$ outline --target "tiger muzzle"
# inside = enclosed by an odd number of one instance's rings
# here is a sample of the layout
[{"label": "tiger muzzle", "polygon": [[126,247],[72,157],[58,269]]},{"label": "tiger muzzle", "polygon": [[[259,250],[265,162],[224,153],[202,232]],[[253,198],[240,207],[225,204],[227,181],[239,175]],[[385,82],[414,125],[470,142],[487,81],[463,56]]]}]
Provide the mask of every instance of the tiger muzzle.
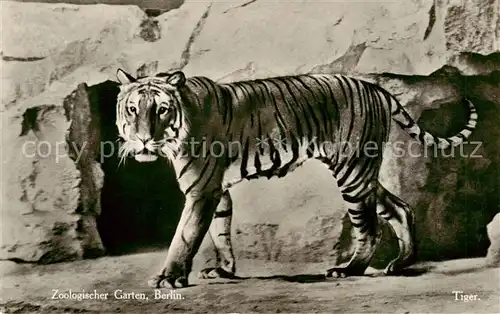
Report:
[{"label": "tiger muzzle", "polygon": [[143,146],[141,150],[138,150],[134,156],[135,160],[139,162],[151,162],[156,161],[158,157],[152,144],[152,141],[149,141],[145,144],[141,143],[142,147]]}]

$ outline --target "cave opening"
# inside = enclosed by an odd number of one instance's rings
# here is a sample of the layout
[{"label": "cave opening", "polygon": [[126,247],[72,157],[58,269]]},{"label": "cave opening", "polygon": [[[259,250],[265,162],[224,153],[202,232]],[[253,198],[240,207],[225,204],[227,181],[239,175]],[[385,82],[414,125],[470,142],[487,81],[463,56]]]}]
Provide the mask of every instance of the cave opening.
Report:
[{"label": "cave opening", "polygon": [[166,248],[170,243],[179,220],[184,201],[184,197],[178,186],[174,171],[165,160],[160,159],[150,163],[140,163],[130,158],[119,166],[118,151],[119,143],[117,130],[115,125],[116,117],[116,98],[119,91],[116,83],[107,80],[106,82],[88,87],[89,101],[92,108],[92,116],[98,115],[100,130],[100,151],[98,155],[98,161],[104,174],[103,184],[100,195],[101,213],[96,218],[98,232],[108,255],[115,255],[133,253]]},{"label": "cave opening", "polygon": [[106,251],[111,255],[135,252],[158,248],[165,248],[169,245],[180,217],[183,201],[183,196],[176,183],[173,171],[165,161],[159,160],[153,163],[139,163],[134,160],[128,160],[125,164],[118,167],[117,159],[114,155],[110,158],[106,158],[102,165],[104,173],[104,182],[101,192],[101,213],[97,218],[97,227]]},{"label": "cave opening", "polygon": [[[500,154],[500,145],[495,139],[500,135],[495,126],[495,120],[500,114],[500,106],[486,100],[473,97],[469,97],[476,107],[479,117],[477,126],[469,140],[452,156],[448,157],[434,158],[429,164],[429,171],[435,175],[430,176],[423,189],[427,197],[416,205],[417,212],[421,214],[416,217],[417,223],[417,235],[419,235],[419,259],[424,260],[443,260],[472,257],[482,257],[486,255],[490,242],[488,238],[486,227],[498,211],[499,198],[498,198],[500,166],[498,158]],[[430,109],[423,112],[418,123],[425,129],[432,130],[437,134],[455,134],[462,129],[468,115],[465,103],[460,111],[454,103],[442,105],[439,109]],[[447,230],[440,233],[432,230],[433,224],[444,226]],[[469,77],[467,82],[471,87],[481,81]],[[455,194],[450,194],[450,189]],[[436,247],[436,243],[442,244]]]}]

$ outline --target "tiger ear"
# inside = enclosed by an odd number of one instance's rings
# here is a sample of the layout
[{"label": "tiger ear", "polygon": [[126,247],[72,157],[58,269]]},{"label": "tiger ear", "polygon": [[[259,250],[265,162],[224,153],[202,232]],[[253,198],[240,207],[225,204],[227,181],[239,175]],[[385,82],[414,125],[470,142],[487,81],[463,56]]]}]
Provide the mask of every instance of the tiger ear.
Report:
[{"label": "tiger ear", "polygon": [[122,85],[129,84],[136,81],[136,79],[132,76],[121,69],[118,69],[116,75],[116,76],[118,80]]},{"label": "tiger ear", "polygon": [[166,82],[167,83],[175,87],[181,87],[185,85],[186,79],[184,73],[180,71],[176,71],[167,77]]}]

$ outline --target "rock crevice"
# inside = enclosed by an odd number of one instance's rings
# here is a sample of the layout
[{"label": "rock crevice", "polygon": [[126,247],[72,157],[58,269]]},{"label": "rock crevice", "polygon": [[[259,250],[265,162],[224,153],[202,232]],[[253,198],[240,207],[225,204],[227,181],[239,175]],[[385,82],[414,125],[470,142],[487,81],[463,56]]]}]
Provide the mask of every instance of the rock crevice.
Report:
[{"label": "rock crevice", "polygon": [[181,57],[181,61],[179,67],[181,69],[182,69],[189,63],[191,56],[191,52],[192,46],[197,38],[201,32],[209,15],[210,11],[212,5],[210,4],[205,11],[196,25],[188,39],[188,40],[184,49],[182,52]]}]

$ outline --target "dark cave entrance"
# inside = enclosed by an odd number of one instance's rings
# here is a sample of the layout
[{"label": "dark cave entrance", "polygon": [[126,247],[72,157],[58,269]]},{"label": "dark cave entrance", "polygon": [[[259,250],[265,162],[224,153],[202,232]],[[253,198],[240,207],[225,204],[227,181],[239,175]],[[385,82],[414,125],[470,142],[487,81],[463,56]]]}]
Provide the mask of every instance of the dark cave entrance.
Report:
[{"label": "dark cave entrance", "polygon": [[128,159],[124,164],[118,166],[118,135],[115,124],[116,115],[115,110],[118,89],[116,83],[108,81],[100,84],[88,87],[89,101],[92,108],[92,117],[98,116],[100,128],[100,144],[99,162],[104,173],[104,181],[100,196],[101,208],[101,214],[96,217],[98,231],[107,253],[113,255],[137,252],[168,247],[175,231],[181,212],[184,201],[184,197],[178,186],[173,169],[169,166],[165,160],[160,160],[150,163],[139,163],[132,159]]},{"label": "dark cave entrance", "polygon": [[[457,153],[453,156],[436,158],[429,164],[429,170],[432,174],[424,187],[425,192],[428,196],[427,200],[418,202],[415,207],[420,215],[416,216],[419,251],[419,259],[424,260],[444,260],[474,257],[485,257],[490,244],[486,228],[498,211],[500,183],[498,179],[500,175],[500,144],[497,139],[500,135],[500,131],[496,126],[495,117],[500,116],[500,107],[494,103],[471,95],[469,99],[474,103],[480,118],[470,140],[463,145],[463,152]],[[455,134],[463,128],[464,123],[467,119],[468,109],[459,110],[452,104],[443,105],[438,109],[430,109],[423,112],[418,123],[425,129],[432,130],[437,134]],[[428,217],[432,217],[432,223],[448,227],[448,231],[439,236],[431,228]],[[466,86],[463,90],[475,91],[474,86],[480,79],[465,78]],[[450,184],[454,189],[454,194],[449,195]],[[492,85],[498,85],[496,79]],[[484,80],[489,79],[478,77]],[[437,241],[440,245],[436,246]]]},{"label": "dark cave entrance", "polygon": [[102,168],[105,174],[104,184],[101,193],[101,214],[97,218],[97,227],[104,246],[108,254],[116,254],[136,252],[154,248],[165,248],[169,245],[180,217],[183,201],[183,196],[176,183],[174,173],[165,161],[158,161],[148,164],[139,163],[134,160],[128,160],[125,165],[117,166],[117,158],[113,156],[102,163]]}]

